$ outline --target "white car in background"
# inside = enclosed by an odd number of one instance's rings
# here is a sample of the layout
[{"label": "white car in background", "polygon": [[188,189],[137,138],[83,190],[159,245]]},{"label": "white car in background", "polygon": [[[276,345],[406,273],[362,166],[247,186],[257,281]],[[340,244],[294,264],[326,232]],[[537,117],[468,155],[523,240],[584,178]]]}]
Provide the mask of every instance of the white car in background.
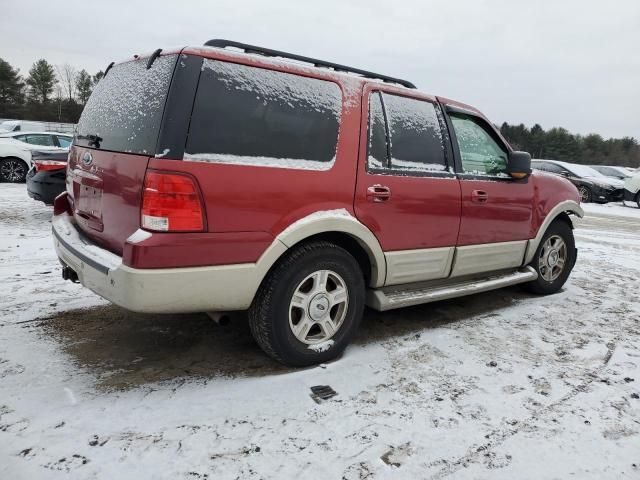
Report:
[{"label": "white car in background", "polygon": [[73,139],[72,135],[55,132],[31,132],[17,131],[8,133],[0,133],[0,181],[5,181],[15,183],[25,182],[27,173],[32,166],[31,157],[31,152],[34,150],[44,151],[51,150],[64,150],[68,151]]},{"label": "white car in background", "polygon": [[593,165],[588,165],[593,169],[606,176],[611,178],[615,178],[623,181],[628,178],[634,175],[634,173],[626,167],[615,166]]},{"label": "white car in background", "polygon": [[639,209],[640,207],[640,173],[636,173],[634,176],[629,177],[625,180],[624,189],[624,202],[630,201],[635,202]]}]

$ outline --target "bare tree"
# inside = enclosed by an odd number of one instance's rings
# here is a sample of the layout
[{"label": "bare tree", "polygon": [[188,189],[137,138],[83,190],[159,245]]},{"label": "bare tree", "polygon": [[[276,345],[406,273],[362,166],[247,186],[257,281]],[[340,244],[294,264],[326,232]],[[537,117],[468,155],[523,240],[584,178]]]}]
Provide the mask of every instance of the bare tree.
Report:
[{"label": "bare tree", "polygon": [[75,98],[76,90],[76,77],[77,73],[75,68],[68,63],[64,63],[66,64],[56,66],[57,75],[66,95],[70,101]]}]

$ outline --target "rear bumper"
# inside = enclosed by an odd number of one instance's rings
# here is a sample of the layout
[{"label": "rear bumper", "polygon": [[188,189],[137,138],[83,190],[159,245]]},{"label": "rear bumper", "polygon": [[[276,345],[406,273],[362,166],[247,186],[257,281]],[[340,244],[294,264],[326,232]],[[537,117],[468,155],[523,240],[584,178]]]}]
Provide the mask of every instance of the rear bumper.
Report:
[{"label": "rear bumper", "polygon": [[60,213],[54,216],[52,224],[55,250],[62,264],[76,272],[79,282],[100,296],[128,310],[147,313],[177,313],[242,310],[249,307],[264,273],[262,268],[253,263],[200,267],[153,269],[135,269],[122,264],[122,258],[93,244],[79,232],[72,217],[67,213]]}]

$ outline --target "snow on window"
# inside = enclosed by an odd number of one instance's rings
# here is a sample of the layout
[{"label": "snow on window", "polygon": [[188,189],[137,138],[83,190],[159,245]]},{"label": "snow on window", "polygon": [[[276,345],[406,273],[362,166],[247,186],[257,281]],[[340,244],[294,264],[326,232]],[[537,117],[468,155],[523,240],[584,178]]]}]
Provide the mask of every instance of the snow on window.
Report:
[{"label": "snow on window", "polygon": [[385,168],[387,165],[388,148],[384,114],[380,94],[376,92],[371,95],[369,101],[369,121],[368,162],[368,167],[375,169]]},{"label": "snow on window", "polygon": [[434,105],[430,102],[403,97],[395,95],[383,94],[384,106],[386,110],[387,118],[391,140],[391,168],[403,171],[446,171],[446,164],[444,154],[444,144],[439,122]]},{"label": "snow on window", "polygon": [[271,166],[280,166],[287,168],[329,169],[335,160],[342,103],[342,94],[338,85],[332,82],[254,67],[208,59],[204,60],[194,107],[184,159],[191,160]]},{"label": "snow on window", "polygon": [[473,119],[465,116],[452,115],[451,118],[459,147],[463,170],[466,173],[477,175],[485,175],[503,177],[510,177],[506,172],[507,162],[507,153],[492,137],[486,130]]},{"label": "snow on window", "polygon": [[155,150],[163,110],[171,78],[177,55],[170,55],[157,58],[150,69],[146,69],[147,59],[141,59],[120,64],[113,66],[96,87],[86,105],[78,124],[78,144],[89,146],[90,140],[82,137],[89,136],[100,136],[100,149],[136,153],[149,153]]}]

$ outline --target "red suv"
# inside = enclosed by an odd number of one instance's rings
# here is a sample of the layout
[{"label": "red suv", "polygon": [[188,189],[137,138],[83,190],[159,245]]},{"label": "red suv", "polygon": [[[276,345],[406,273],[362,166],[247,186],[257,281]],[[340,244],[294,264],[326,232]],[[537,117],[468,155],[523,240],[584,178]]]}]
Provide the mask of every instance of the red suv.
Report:
[{"label": "red suv", "polygon": [[513,151],[493,125],[475,107],[423,93],[406,81],[323,61],[229,41],[213,40],[205,45],[139,56],[109,67],[83,110],[69,158],[65,193],[56,198],[53,225],[56,251],[63,265],[63,278],[80,282],[103,297],[127,309],[140,312],[222,312],[248,309],[251,329],[257,342],[268,354],[287,365],[300,366],[327,361],[343,351],[356,331],[365,307],[384,310],[446,299],[521,283],[537,294],[555,293],[564,284],[577,258],[569,215],[583,216],[576,188],[565,179],[530,170],[530,154]]}]

